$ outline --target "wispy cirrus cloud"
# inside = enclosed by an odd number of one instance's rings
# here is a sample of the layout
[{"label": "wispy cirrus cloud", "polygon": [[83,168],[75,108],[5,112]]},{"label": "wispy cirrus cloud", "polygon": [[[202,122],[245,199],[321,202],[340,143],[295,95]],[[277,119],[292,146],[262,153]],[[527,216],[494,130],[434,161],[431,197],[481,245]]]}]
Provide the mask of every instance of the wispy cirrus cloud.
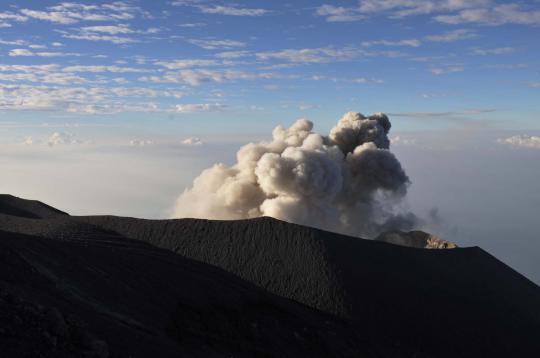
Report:
[{"label": "wispy cirrus cloud", "polygon": [[143,82],[162,83],[179,83],[191,86],[198,86],[204,83],[222,83],[230,81],[243,80],[252,80],[277,78],[280,76],[272,73],[256,73],[234,70],[219,70],[197,69],[195,70],[182,70],[173,72],[171,71],[159,76],[144,76],[138,79]]},{"label": "wispy cirrus cloud", "polygon": [[174,6],[187,6],[194,7],[200,10],[202,13],[209,14],[232,16],[257,17],[262,16],[267,14],[271,12],[270,10],[259,8],[251,8],[245,7],[226,5],[219,5],[209,4],[204,1],[198,0],[177,0],[170,3]]},{"label": "wispy cirrus cloud", "polygon": [[75,40],[80,40],[96,42],[110,42],[114,44],[131,44],[139,42],[140,40],[133,37],[106,34],[99,32],[95,32],[82,28],[71,31],[56,30],[61,34],[63,38]]},{"label": "wispy cirrus cloud", "polygon": [[18,56],[27,57],[56,57],[77,56],[81,56],[81,55],[77,53],[55,52],[34,52],[28,49],[24,49],[18,48],[17,49],[13,49],[9,51],[8,55],[11,57],[20,57]]},{"label": "wispy cirrus cloud", "polygon": [[368,47],[373,46],[383,45],[384,46],[401,46],[418,47],[421,45],[421,41],[417,39],[405,39],[401,40],[384,40],[368,41],[362,42],[362,46]]},{"label": "wispy cirrus cloud", "polygon": [[434,20],[449,24],[463,24],[472,23],[495,26],[507,24],[530,25],[540,25],[540,9],[516,3],[510,4],[501,3],[479,8],[470,8],[461,10],[455,14],[434,16]]},{"label": "wispy cirrus cloud", "polygon": [[121,1],[114,2],[97,5],[98,4],[85,4],[69,2],[64,2],[57,5],[48,7],[43,10],[37,10],[24,8],[19,11],[24,17],[38,20],[47,21],[63,25],[67,25],[85,21],[121,21],[134,19],[137,14],[143,11],[139,8],[127,2]]},{"label": "wispy cirrus cloud", "polygon": [[[178,112],[176,107],[164,107],[154,102],[147,102],[148,98],[158,98],[162,97],[176,99],[184,97],[184,92],[173,89],[158,89],[126,87],[51,87],[43,85],[6,85],[0,84],[0,110],[19,110],[60,111],[69,113],[90,114],[110,114],[126,112],[141,112],[145,113],[170,112]],[[130,96],[134,100],[129,100]]]},{"label": "wispy cirrus cloud", "polygon": [[276,51],[256,52],[256,58],[260,60],[279,60],[297,63],[327,63],[339,61],[350,60],[359,57],[360,53],[358,49],[353,47],[339,48],[324,47],[324,48],[287,49]]},{"label": "wispy cirrus cloud", "polygon": [[465,67],[462,65],[443,65],[441,66],[434,66],[429,69],[430,72],[435,75],[442,75],[452,73],[456,73],[465,71]]},{"label": "wispy cirrus cloud", "polygon": [[[174,111],[177,113],[187,113],[208,112],[213,112],[222,111],[228,107],[222,104],[216,103],[204,103],[202,104],[180,104],[175,106]],[[186,144],[188,143],[183,143]]]},{"label": "wispy cirrus cloud", "polygon": [[12,27],[12,22],[24,22],[28,20],[28,17],[16,13],[10,12],[0,12],[0,28],[7,28]]},{"label": "wispy cirrus cloud", "polygon": [[475,49],[471,52],[475,55],[485,56],[494,55],[498,55],[512,53],[516,51],[516,49],[512,47],[497,47],[499,48],[479,49]]},{"label": "wispy cirrus cloud", "polygon": [[192,44],[207,50],[224,50],[237,48],[246,46],[246,43],[241,41],[231,40],[225,39],[221,40],[215,39],[191,39],[187,41]]},{"label": "wispy cirrus cloud", "polygon": [[436,21],[449,24],[480,24],[493,26],[507,24],[534,25],[540,24],[540,9],[532,4],[499,2],[494,0],[470,0],[466,1],[444,0],[424,0],[420,1],[402,0],[360,0],[357,6],[347,7],[325,4],[318,7],[315,12],[316,16],[324,17],[327,22],[340,22],[359,21],[376,16],[384,16],[394,20],[413,16],[430,15]]},{"label": "wispy cirrus cloud", "polygon": [[480,115],[482,114],[495,112],[497,109],[489,108],[473,108],[469,109],[455,111],[435,112],[411,112],[389,113],[388,115],[396,117],[404,117],[420,119],[431,119],[435,118],[450,119],[465,118],[468,116]]},{"label": "wispy cirrus cloud", "polygon": [[444,42],[442,43],[471,39],[478,37],[478,35],[475,31],[468,29],[457,29],[455,30],[449,31],[442,34],[433,35],[429,35],[424,38],[428,41],[435,42]]},{"label": "wispy cirrus cloud", "polygon": [[73,66],[67,66],[62,69],[63,72],[78,72],[99,73],[103,73],[107,72],[114,73],[142,73],[153,72],[152,70],[143,68],[130,67],[126,67],[111,65],[77,65]]},{"label": "wispy cirrus cloud", "polygon": [[164,67],[171,70],[181,69],[185,69],[197,67],[202,67],[215,66],[219,64],[216,60],[198,59],[181,59],[183,60],[161,61],[157,61],[156,64]]},{"label": "wispy cirrus cloud", "polygon": [[318,16],[325,17],[327,22],[349,22],[363,20],[366,18],[366,15],[359,13],[361,12],[354,8],[349,8],[341,6],[336,6],[327,4],[323,4],[317,8],[315,14]]}]

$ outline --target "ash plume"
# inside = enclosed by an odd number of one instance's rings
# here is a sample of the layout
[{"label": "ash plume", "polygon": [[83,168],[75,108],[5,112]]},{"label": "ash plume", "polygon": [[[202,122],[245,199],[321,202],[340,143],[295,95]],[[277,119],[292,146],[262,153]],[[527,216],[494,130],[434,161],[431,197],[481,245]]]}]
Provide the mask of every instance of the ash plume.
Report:
[{"label": "ash plume", "polygon": [[217,164],[201,173],[194,181],[192,187],[188,189],[177,199],[173,216],[215,219],[241,219],[268,216],[291,222],[358,236],[374,236],[383,230],[394,229],[410,230],[416,222],[416,216],[403,210],[401,204],[410,181],[397,158],[389,151],[390,143],[388,135],[392,124],[384,113],[377,113],[367,117],[359,113],[349,112],[340,119],[327,137],[313,132],[313,123],[305,119],[298,119],[289,129],[279,126],[274,129],[272,141],[246,144],[238,151],[236,164],[232,166]]}]

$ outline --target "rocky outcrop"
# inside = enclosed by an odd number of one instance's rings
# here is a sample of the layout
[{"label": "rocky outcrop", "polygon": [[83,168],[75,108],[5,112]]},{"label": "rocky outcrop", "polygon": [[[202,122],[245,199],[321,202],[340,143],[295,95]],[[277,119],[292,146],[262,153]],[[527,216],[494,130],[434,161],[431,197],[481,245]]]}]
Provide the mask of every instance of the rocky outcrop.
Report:
[{"label": "rocky outcrop", "polygon": [[390,231],[381,234],[374,240],[407,247],[429,249],[454,249],[459,247],[456,244],[442,239],[434,235],[421,231],[412,231],[408,232],[396,231]]}]

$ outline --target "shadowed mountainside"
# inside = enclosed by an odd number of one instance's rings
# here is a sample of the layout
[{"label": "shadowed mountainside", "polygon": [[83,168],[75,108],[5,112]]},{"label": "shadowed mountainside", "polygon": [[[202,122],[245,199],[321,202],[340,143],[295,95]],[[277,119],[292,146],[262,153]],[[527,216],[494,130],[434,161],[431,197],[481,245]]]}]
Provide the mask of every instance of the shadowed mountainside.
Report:
[{"label": "shadowed mountainside", "polygon": [[[0,287],[29,305],[39,304],[45,306],[36,316],[50,317],[49,311],[58,308],[63,316],[78,315],[88,328],[87,345],[102,355],[105,343],[112,355],[138,351],[142,356],[149,345],[163,347],[163,356],[177,352],[191,356],[286,356],[434,357],[529,356],[540,353],[540,288],[479,248],[459,248],[451,250],[426,250],[397,246],[382,242],[352,238],[267,218],[236,221],[213,221],[188,219],[159,221],[107,216],[85,217],[60,216],[42,220],[0,214],[1,273]],[[81,347],[80,339],[60,347]],[[134,337],[131,350],[126,337]],[[21,210],[33,212],[21,202]]]},{"label": "shadowed mountainside", "polygon": [[11,215],[19,217],[34,218],[38,218],[42,219],[53,218],[63,216],[67,216],[68,214],[39,201],[22,199],[8,194],[0,194],[0,214]]}]

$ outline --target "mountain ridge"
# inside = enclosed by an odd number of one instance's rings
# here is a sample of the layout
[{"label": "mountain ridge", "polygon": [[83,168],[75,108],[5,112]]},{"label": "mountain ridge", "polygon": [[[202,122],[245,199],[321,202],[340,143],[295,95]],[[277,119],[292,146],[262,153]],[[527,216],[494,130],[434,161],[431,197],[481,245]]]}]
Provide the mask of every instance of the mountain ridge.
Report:
[{"label": "mountain ridge", "polygon": [[[351,352],[369,357],[371,353],[383,357],[472,357],[483,356],[500,357],[516,354],[529,355],[540,351],[540,288],[524,277],[478,247],[443,250],[429,250],[399,246],[388,243],[349,237],[265,217],[250,220],[222,221],[191,219],[152,220],[106,216],[60,216],[45,219],[21,217],[1,214],[0,222],[0,244],[8,235],[27,235],[23,240],[31,247],[39,245],[46,253],[52,247],[61,247],[67,254],[73,250],[81,262],[71,263],[74,271],[93,277],[86,266],[95,267],[96,272],[119,271],[116,284],[122,286],[123,281],[146,285],[145,260],[141,257],[131,258],[144,267],[137,267],[122,258],[115,267],[115,250],[128,256],[137,252],[148,257],[167,257],[166,262],[155,262],[155,272],[162,272],[170,260],[186,260],[184,267],[204,267],[203,272],[224,272],[256,292],[264,292],[266,302],[287,302],[283,317],[290,317],[292,307],[305,307],[300,322],[307,317],[321,330],[325,319],[339,327],[339,336],[349,343],[338,343],[333,340],[324,344],[337,344],[320,356],[345,356]],[[296,350],[298,356],[304,356],[309,348],[282,337],[278,346],[285,350],[278,354],[261,341],[243,340],[245,346],[258,344],[272,356],[287,356],[287,349]],[[207,319],[220,321],[220,310],[204,303],[196,309],[188,305],[184,312],[190,319],[202,315]],[[95,251],[106,257],[102,263],[87,259],[85,250]],[[157,292],[164,289],[169,292],[168,281],[148,272],[161,285]],[[226,283],[228,295],[235,295],[237,284]],[[283,331],[292,334],[293,321],[287,319]],[[141,275],[141,279],[124,277],[130,271]],[[262,312],[252,311],[258,317],[268,312],[261,308]],[[218,314],[209,319],[206,310]],[[358,347],[359,337],[368,341]],[[137,316],[136,311],[129,311],[127,317]],[[27,250],[19,244],[13,250]],[[199,300],[209,302],[203,293]],[[170,305],[164,305],[163,310],[171,310]],[[179,281],[170,277],[171,285]],[[151,298],[149,305],[159,303]],[[80,286],[76,279],[72,285]],[[63,266],[56,266],[62,273]],[[44,272],[53,270],[47,266]]]}]

